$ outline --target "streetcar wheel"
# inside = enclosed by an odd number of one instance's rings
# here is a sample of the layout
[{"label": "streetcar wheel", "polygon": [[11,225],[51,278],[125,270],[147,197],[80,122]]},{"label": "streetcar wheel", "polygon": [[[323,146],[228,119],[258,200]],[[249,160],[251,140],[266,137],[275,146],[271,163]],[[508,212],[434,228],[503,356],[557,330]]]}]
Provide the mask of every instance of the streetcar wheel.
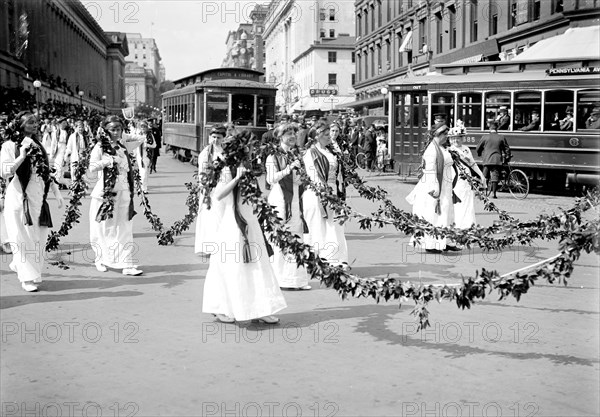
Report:
[{"label": "streetcar wheel", "polygon": [[514,198],[521,199],[525,199],[529,192],[529,181],[526,175],[523,171],[517,169],[511,171],[508,179],[508,187],[510,192]]},{"label": "streetcar wheel", "polygon": [[360,168],[364,170],[367,166],[367,160],[366,156],[363,152],[359,152],[356,157],[356,165]]}]

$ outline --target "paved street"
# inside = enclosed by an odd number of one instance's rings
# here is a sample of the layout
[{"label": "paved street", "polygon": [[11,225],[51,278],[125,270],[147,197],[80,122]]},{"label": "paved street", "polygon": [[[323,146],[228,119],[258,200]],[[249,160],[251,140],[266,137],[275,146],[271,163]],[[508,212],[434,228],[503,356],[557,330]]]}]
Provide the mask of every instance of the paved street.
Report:
[{"label": "paved street", "polygon": [[[25,293],[8,267],[9,257],[3,256],[0,272],[2,415],[123,416],[301,416],[478,416],[588,416],[599,415],[599,306],[598,257],[583,255],[568,286],[539,284],[518,302],[513,299],[498,302],[495,293],[465,312],[449,302],[430,305],[432,328],[417,334],[410,304],[382,303],[364,299],[341,300],[337,293],[312,281],[313,291],[284,293],[289,307],[280,313],[280,326],[222,325],[200,310],[207,262],[193,253],[193,228],[178,239],[174,246],[160,247],[140,209],[134,227],[137,255],[144,276],[127,278],[118,271],[98,273],[92,265],[93,255],[87,239],[89,199],[85,201],[82,221],[63,242],[62,251],[50,255],[40,293]],[[353,272],[363,276],[391,276],[421,282],[455,282],[483,267],[508,272],[557,254],[557,242],[539,242],[534,247],[516,247],[500,253],[483,253],[479,248],[447,256],[424,254],[408,246],[409,237],[388,228],[367,232],[350,223],[346,230]],[[150,199],[154,211],[168,226],[185,215],[185,184],[195,169],[168,156],[159,158],[158,173],[150,175]],[[533,195],[520,202],[502,193],[498,205],[522,220],[572,204],[570,198]],[[372,184],[384,186],[402,209],[409,210],[404,198],[413,185],[400,183],[395,176],[371,177]],[[358,210],[365,213],[376,207],[352,194],[349,201]],[[497,217],[478,206],[478,221],[487,226]],[[65,271],[48,263],[61,259],[71,268]],[[55,223],[59,223],[55,200],[51,200]]]}]

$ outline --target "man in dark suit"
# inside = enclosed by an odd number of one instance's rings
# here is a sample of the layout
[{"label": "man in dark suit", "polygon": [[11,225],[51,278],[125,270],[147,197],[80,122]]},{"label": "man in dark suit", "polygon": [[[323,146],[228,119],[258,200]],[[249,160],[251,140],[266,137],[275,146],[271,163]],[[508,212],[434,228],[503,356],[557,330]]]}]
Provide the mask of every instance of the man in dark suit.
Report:
[{"label": "man in dark suit", "polygon": [[348,132],[350,152],[354,157],[358,153],[358,149],[360,140],[360,130],[359,128],[354,120],[350,120],[349,125],[349,132]]},{"label": "man in dark suit", "polygon": [[377,143],[376,145],[375,124],[371,124],[365,133],[364,138],[362,145],[362,148],[366,156],[367,164],[367,170],[372,170],[373,161],[375,160]]},{"label": "man in dark suit", "polygon": [[152,119],[151,121],[152,123],[151,132],[153,136],[156,143],[156,147],[152,151],[152,158],[150,166],[150,173],[156,173],[156,164],[158,157],[160,154],[160,149],[162,145],[162,120]]},{"label": "man in dark suit", "polygon": [[498,130],[508,130],[510,127],[510,117],[508,113],[508,110],[506,106],[501,106],[499,109],[498,115],[496,119],[497,127]]},{"label": "man in dark suit", "polygon": [[533,110],[531,113],[531,122],[527,125],[521,128],[520,130],[523,131],[538,131],[540,127],[540,115],[538,110]]},{"label": "man in dark suit", "polygon": [[308,126],[306,125],[304,117],[303,118],[302,116],[298,118],[298,126],[297,145],[299,148],[304,149],[307,141],[308,139],[309,130],[310,130]]},{"label": "man in dark suit", "polygon": [[274,120],[272,119],[266,119],[267,130],[268,131],[263,134],[261,138],[263,144],[270,143],[275,143],[274,132]]},{"label": "man in dark suit", "polygon": [[477,155],[482,157],[483,171],[484,176],[489,179],[491,186],[491,191],[495,200],[497,197],[497,190],[499,179],[499,173],[503,163],[507,163],[511,158],[510,148],[504,136],[499,135],[497,129],[498,123],[493,120],[489,120],[488,125],[490,132],[482,137],[476,149]]}]

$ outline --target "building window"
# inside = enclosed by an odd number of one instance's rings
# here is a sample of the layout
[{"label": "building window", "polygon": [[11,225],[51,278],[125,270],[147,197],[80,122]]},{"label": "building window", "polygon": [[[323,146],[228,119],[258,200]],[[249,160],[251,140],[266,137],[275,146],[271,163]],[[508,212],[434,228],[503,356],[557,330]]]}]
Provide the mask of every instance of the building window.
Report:
[{"label": "building window", "polygon": [[382,49],[381,44],[379,44],[377,45],[378,53],[378,68],[377,73],[378,75],[382,73]]},{"label": "building window", "polygon": [[392,48],[391,45],[391,41],[392,40],[388,39],[386,41],[386,72],[391,70],[391,63],[392,59],[391,52]]},{"label": "building window", "polygon": [[320,11],[320,19],[321,21],[325,21],[326,20],[326,16],[325,9],[321,8]]},{"label": "building window", "polygon": [[518,7],[516,0],[512,0],[511,5],[511,7],[510,28],[514,27],[517,25]]},{"label": "building window", "polygon": [[491,29],[490,27],[491,36],[492,35],[496,35],[498,32],[498,16],[497,12],[493,14],[490,20]]},{"label": "building window", "polygon": [[337,85],[337,74],[335,73],[329,73],[328,76],[328,83],[330,86],[333,85]]},{"label": "building window", "polygon": [[391,21],[392,14],[392,10],[391,7],[392,1],[390,0],[386,0],[387,6],[387,22]]},{"label": "building window", "polygon": [[144,49],[146,49],[146,45],[144,43],[143,48]]},{"label": "building window", "polygon": [[478,0],[471,0],[471,7],[470,11],[471,17],[471,26],[470,41],[473,42],[477,41],[478,33]]},{"label": "building window", "polygon": [[563,0],[552,0],[551,9],[551,14],[558,13],[562,13],[563,11]]},{"label": "building window", "polygon": [[536,0],[533,4],[533,20],[539,20],[540,18],[540,6],[541,8],[540,0]]},{"label": "building window", "polygon": [[337,62],[337,52],[328,51],[328,61],[329,63],[333,63]]},{"label": "building window", "polygon": [[326,34],[326,33],[325,29],[320,29],[320,36],[321,38],[325,38]]},{"label": "building window", "polygon": [[362,67],[362,57],[359,53],[357,63],[356,67],[357,69],[358,80],[361,80]]},{"label": "building window", "polygon": [[356,77],[355,74],[351,74],[351,85],[354,85],[356,81]]},{"label": "building window", "polygon": [[378,15],[378,28],[382,26],[382,9],[381,0],[379,0],[377,1]]},{"label": "building window", "polygon": [[[401,53],[398,47],[398,57],[397,61],[398,67],[402,67],[403,65],[403,53]],[[402,36],[402,32],[398,32],[397,35],[397,45],[401,46],[403,41]]]},{"label": "building window", "polygon": [[335,14],[335,9],[331,8],[329,10],[329,21],[336,21]]},{"label": "building window", "polygon": [[355,52],[352,52],[351,55],[351,62],[354,63],[356,62],[356,56]]},{"label": "building window", "polygon": [[364,34],[367,35],[369,31],[368,26],[368,20],[369,22],[368,15],[368,9],[366,9],[364,13]]},{"label": "building window", "polygon": [[436,13],[436,36],[437,42],[436,49],[436,53],[439,54],[443,52],[443,32],[442,27],[443,21],[441,12],[437,12],[439,13]]},{"label": "building window", "polygon": [[456,10],[454,6],[451,6],[448,8],[449,12],[449,23],[450,45],[450,49],[452,49],[456,48],[457,44],[457,40],[456,19]]},{"label": "building window", "polygon": [[356,19],[357,25],[357,32],[358,36],[362,36],[362,16],[359,14]]},{"label": "building window", "polygon": [[375,53],[374,49],[371,49],[371,77],[375,77],[376,73],[375,60]]},{"label": "building window", "polygon": [[419,32],[420,40],[419,49],[422,50],[425,45],[427,45],[426,31],[425,30],[426,26],[425,22],[425,18],[424,18],[420,20],[419,21]]},{"label": "building window", "polygon": [[371,4],[371,30],[374,31],[376,30],[375,21],[375,5],[373,4]]},{"label": "building window", "polygon": [[329,33],[329,37],[332,38],[336,37],[335,36],[335,31],[334,29],[330,29]]}]

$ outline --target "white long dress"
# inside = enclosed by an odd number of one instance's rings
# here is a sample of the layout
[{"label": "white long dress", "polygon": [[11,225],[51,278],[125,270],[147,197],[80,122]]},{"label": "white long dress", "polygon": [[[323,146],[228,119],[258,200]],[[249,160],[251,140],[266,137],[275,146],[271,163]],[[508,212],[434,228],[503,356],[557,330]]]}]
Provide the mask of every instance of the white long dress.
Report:
[{"label": "white long dress", "polygon": [[[13,251],[12,261],[8,267],[17,273],[19,281],[24,282],[28,281],[41,282],[44,263],[44,250],[49,231],[48,227],[38,225],[43,201],[44,187],[44,181],[37,175],[33,169],[26,189],[29,205],[30,214],[34,225],[25,225],[24,217],[23,192],[20,181],[16,174],[12,178],[6,188],[4,214],[7,239]],[[2,177],[8,180],[11,176],[10,169],[16,158],[16,143],[7,140],[2,146],[0,153],[0,160]]]},{"label": "white long dress", "polygon": [[[440,148],[444,159],[443,178],[440,194],[440,208],[441,214],[437,214],[435,210],[437,200],[428,193],[438,190],[438,185],[435,143],[431,142],[423,155],[425,163],[425,168],[423,171],[423,175],[413,190],[405,199],[413,206],[412,213],[424,219],[437,227],[446,227],[451,225],[454,219],[454,213],[452,201],[452,183],[454,172],[452,167],[453,161],[449,152],[443,148]],[[436,239],[434,236],[426,234],[423,238],[411,239],[411,243],[418,243],[425,249],[431,249],[444,250],[446,247],[446,238]]]},{"label": "white long dress", "polygon": [[156,148],[156,143],[152,137],[152,141],[149,145],[146,140],[136,148],[135,153],[135,157],[138,168],[141,181],[141,187],[143,192],[148,192],[148,181],[150,169],[151,160],[148,156],[148,150]]},{"label": "white long dress", "polygon": [[[210,193],[210,210],[203,202],[204,198],[203,194],[199,195],[200,200],[196,222],[195,237],[195,253],[211,254],[218,250],[217,239],[216,235],[218,226],[221,220],[223,213],[224,206],[223,201],[218,201],[215,197],[215,188]],[[222,157],[222,149],[213,148],[211,157],[211,147],[214,145],[209,145],[203,149],[198,158],[198,172],[199,178],[207,171],[207,167],[212,164],[214,160]]]},{"label": "white long dress", "polygon": [[66,130],[60,129],[57,134],[58,135],[57,148],[54,161],[54,167],[56,171],[55,176],[58,182],[61,183],[64,178],[64,166],[66,155],[67,144],[68,136]]},{"label": "white long dress", "polygon": [[[133,223],[129,218],[130,192],[127,177],[129,167],[123,147],[117,150],[117,154],[120,158],[118,178],[113,190],[116,194],[114,202],[113,218],[97,222],[96,217],[103,201],[104,183],[103,179],[104,175],[102,168],[106,166],[105,161],[112,156],[103,153],[100,143],[96,143],[90,155],[90,170],[96,169],[98,173],[98,180],[91,194],[91,199],[89,215],[90,219],[90,242],[95,254],[95,262],[109,267],[118,269],[134,267],[138,265],[138,249],[133,240]],[[133,151],[146,137],[142,136],[123,134],[123,142],[129,152]]]},{"label": "white long dress", "polygon": [[[252,255],[251,262],[245,263],[242,255],[243,239],[234,214],[234,190],[222,199],[224,207],[223,214],[217,232],[219,251],[211,255],[204,288],[202,311],[206,313],[223,314],[240,321],[244,321],[271,315],[287,307],[285,300],[280,290],[278,282],[270,262],[261,228],[251,205],[244,204],[239,200],[239,212],[248,224],[248,238]],[[221,174],[221,178],[215,188],[216,193],[232,180],[230,170],[226,167]]]},{"label": "white long dress", "polygon": [[[333,264],[348,263],[348,255],[347,244],[344,232],[344,226],[334,220],[334,214],[328,207],[326,217],[323,216],[322,207],[319,199],[315,193],[310,189],[306,189],[303,195],[303,206],[304,218],[307,223],[309,231],[304,237],[305,242],[313,247],[320,257],[326,259]],[[336,178],[337,178],[341,185],[342,177],[336,177],[337,168],[338,164],[337,159],[333,154],[326,149],[322,147],[317,143],[307,150],[304,156],[304,162],[307,173],[313,182],[321,184],[322,183],[320,179],[310,149],[315,148],[325,156],[329,163],[329,167],[327,183],[335,192],[336,188]]]},{"label": "white long dress", "polygon": [[[309,277],[306,269],[302,266],[298,267],[293,255],[285,255],[277,245],[273,245],[273,268],[277,277],[280,287],[287,288],[300,288],[308,285]],[[280,217],[285,221],[285,203],[284,196],[280,182],[287,174],[285,166],[279,166],[284,170],[278,171],[274,155],[267,157],[266,166],[266,180],[272,187],[268,199],[269,204],[275,207]],[[292,172],[293,180],[293,198],[291,204],[291,216],[286,223],[287,228],[298,237],[302,240],[304,229],[300,209],[300,193],[299,189],[300,181],[299,176],[294,172]]]},{"label": "white long dress", "polygon": [[[459,177],[453,191],[462,202],[454,204],[454,219],[455,227],[461,229],[467,229],[476,223],[474,200],[475,200],[475,195],[468,182]],[[451,147],[458,152],[463,160],[472,166],[475,162],[470,149],[466,145],[462,145],[459,147],[455,146]],[[470,173],[468,168],[465,167],[467,173]]]}]

